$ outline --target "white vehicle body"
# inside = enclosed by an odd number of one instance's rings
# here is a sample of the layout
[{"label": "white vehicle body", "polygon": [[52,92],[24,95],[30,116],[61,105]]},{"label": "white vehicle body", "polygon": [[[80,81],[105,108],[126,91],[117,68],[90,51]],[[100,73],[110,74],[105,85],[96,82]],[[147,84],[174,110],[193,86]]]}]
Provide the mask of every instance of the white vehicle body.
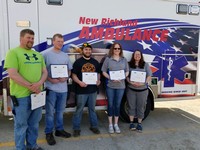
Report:
[{"label": "white vehicle body", "polygon": [[[150,90],[151,108],[153,108],[153,103],[154,99],[158,99],[181,98],[196,96],[199,91],[199,64],[198,64],[200,40],[199,36],[200,22],[200,17],[199,13],[200,5],[199,0],[151,0],[147,1],[143,0],[137,1],[122,0],[109,1],[103,0],[99,1],[89,0],[80,1],[74,0],[8,0],[4,0],[0,2],[0,58],[1,60],[0,67],[1,92],[4,86],[4,99],[9,95],[7,85],[1,83],[8,77],[6,73],[3,69],[3,64],[6,53],[9,49],[19,45],[19,33],[22,29],[29,28],[35,31],[35,42],[33,47],[36,51],[43,52],[52,48],[52,36],[56,33],[61,33],[64,37],[64,44],[63,51],[68,52],[72,61],[76,61],[78,48],[85,42],[91,43],[94,48],[94,55],[99,61],[108,51],[107,45],[118,42],[123,46],[125,57],[130,60],[132,52],[137,49],[141,49],[145,57],[145,61],[149,63],[153,73],[152,81]],[[98,95],[98,100],[102,100],[99,107],[100,109],[106,105],[105,98],[105,91],[101,91]]]}]

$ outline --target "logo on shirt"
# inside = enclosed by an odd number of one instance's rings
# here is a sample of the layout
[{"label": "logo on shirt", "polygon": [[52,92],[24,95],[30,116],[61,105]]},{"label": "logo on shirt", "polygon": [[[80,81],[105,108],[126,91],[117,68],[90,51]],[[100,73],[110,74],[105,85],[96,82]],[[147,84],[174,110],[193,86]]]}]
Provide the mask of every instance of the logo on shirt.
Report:
[{"label": "logo on shirt", "polygon": [[36,60],[34,61],[38,60],[38,56],[37,58],[36,54],[32,54],[32,56],[27,55],[29,54],[25,54],[23,55],[27,58],[25,59],[30,61],[32,57],[34,59]]},{"label": "logo on shirt", "polygon": [[85,72],[95,72],[95,70],[96,70],[94,65],[90,63],[87,63],[82,66],[82,70],[80,71]]}]

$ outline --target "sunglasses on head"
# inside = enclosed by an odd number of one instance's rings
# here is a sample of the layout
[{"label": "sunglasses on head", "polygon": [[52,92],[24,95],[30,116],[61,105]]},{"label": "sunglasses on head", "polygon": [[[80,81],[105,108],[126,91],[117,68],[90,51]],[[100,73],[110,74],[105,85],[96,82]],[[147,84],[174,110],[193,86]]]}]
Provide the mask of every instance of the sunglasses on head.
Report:
[{"label": "sunglasses on head", "polygon": [[89,43],[84,43],[83,45],[84,47],[91,46]]}]

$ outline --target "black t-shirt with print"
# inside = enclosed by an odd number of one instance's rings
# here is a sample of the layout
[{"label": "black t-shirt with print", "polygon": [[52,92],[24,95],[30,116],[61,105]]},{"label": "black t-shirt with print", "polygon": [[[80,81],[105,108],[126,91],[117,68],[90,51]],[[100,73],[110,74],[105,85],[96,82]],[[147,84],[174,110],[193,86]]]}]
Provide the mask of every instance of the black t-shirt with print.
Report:
[{"label": "black t-shirt with print", "polygon": [[[100,73],[100,65],[98,61],[93,58],[91,58],[88,60],[87,60],[82,57],[78,59],[77,59],[73,65],[72,73],[76,74],[80,81],[81,80],[82,82],[82,72],[95,72]],[[80,87],[79,84],[75,83],[75,93],[78,94],[88,94],[93,93],[97,91],[97,86],[95,85],[89,85],[86,87]]]}]

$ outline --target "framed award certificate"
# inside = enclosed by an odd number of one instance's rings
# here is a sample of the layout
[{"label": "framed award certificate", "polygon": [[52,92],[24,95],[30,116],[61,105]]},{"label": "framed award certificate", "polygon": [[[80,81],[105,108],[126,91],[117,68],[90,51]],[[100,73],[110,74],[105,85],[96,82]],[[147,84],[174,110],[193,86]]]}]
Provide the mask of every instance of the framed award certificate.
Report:
[{"label": "framed award certificate", "polygon": [[120,80],[125,79],[125,74],[124,70],[121,70],[117,71],[109,71],[110,79],[113,80]]},{"label": "framed award certificate", "polygon": [[131,71],[130,80],[131,81],[143,83],[145,83],[146,79],[146,72],[138,71]]},{"label": "framed award certificate", "polygon": [[51,72],[51,77],[53,78],[57,78],[68,77],[68,66],[66,65],[52,65],[50,66]]},{"label": "framed award certificate", "polygon": [[46,97],[46,91],[42,91],[44,92],[40,92],[39,94],[31,94],[31,109],[33,110],[37,108],[41,107],[45,105]]},{"label": "framed award certificate", "polygon": [[87,84],[90,85],[96,85],[97,83],[98,78],[98,74],[95,72],[83,72],[82,75],[82,81]]}]

